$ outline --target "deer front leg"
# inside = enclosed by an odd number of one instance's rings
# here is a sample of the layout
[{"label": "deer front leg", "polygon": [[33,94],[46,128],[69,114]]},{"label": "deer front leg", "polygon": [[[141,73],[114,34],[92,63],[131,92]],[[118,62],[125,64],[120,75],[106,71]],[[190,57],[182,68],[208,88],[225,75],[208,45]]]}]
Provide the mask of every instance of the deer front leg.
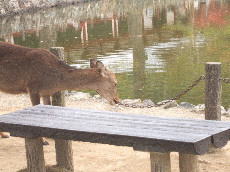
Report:
[{"label": "deer front leg", "polygon": [[30,95],[30,99],[33,106],[40,104],[40,96],[38,91],[31,91],[31,89],[29,93]]},{"label": "deer front leg", "polygon": [[3,138],[9,138],[9,135],[4,132],[0,132],[0,136]]},{"label": "deer front leg", "polygon": [[[43,101],[43,104],[47,105],[51,105],[51,103],[50,96],[44,96],[42,97]],[[42,138],[43,145],[49,145],[49,142],[44,138]]]},{"label": "deer front leg", "polygon": [[[30,91],[30,96],[31,102],[33,106],[40,104],[40,96],[38,92],[34,91]],[[47,142],[45,138],[42,138],[42,141],[43,145],[49,145],[48,140]],[[44,99],[43,100],[44,102]]]}]

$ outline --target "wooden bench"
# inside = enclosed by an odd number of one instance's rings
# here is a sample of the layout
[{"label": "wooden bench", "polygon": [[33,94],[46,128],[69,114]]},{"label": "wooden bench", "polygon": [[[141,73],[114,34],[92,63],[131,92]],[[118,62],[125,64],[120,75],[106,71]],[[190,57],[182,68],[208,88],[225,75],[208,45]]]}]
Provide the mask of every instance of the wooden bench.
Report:
[{"label": "wooden bench", "polygon": [[[180,158],[180,171],[187,172],[196,172],[197,155],[205,154],[209,149],[211,145],[220,148],[227,144],[230,136],[230,122],[214,121],[166,117],[158,117],[147,115],[124,114],[120,113],[92,110],[86,110],[62,107],[42,105],[38,105],[33,107],[0,116],[0,131],[10,132],[12,136],[14,136],[26,138],[27,145],[32,145],[32,150],[26,150],[32,152],[32,158],[27,154],[28,165],[33,172],[40,172],[44,169],[38,169],[38,165],[44,167],[44,158],[42,145],[37,146],[35,143],[37,138],[46,137],[57,139],[69,140],[96,143],[109,144],[119,146],[124,146],[133,147],[134,150],[150,152],[151,166],[151,172],[159,171],[164,172],[171,172],[169,152],[179,152]],[[29,164],[31,158],[37,160],[33,164]]]}]

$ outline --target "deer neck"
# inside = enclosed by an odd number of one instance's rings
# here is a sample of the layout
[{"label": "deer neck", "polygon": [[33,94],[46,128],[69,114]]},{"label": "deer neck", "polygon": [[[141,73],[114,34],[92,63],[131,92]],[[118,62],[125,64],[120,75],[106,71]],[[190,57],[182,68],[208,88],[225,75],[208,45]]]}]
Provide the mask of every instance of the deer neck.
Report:
[{"label": "deer neck", "polygon": [[67,73],[64,77],[64,78],[61,83],[61,86],[63,90],[68,90],[87,89],[91,89],[95,90],[98,86],[98,84],[100,81],[102,77],[99,72],[98,69],[92,68],[88,69],[74,69],[73,71],[67,72]]}]

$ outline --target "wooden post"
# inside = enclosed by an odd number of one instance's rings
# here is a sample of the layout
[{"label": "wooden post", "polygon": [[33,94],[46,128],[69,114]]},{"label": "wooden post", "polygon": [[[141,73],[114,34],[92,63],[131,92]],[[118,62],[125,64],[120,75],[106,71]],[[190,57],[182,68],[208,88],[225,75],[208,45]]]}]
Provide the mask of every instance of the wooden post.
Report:
[{"label": "wooden post", "polygon": [[205,119],[208,120],[221,120],[221,93],[222,89],[221,72],[221,63],[215,62],[207,62],[206,65],[205,69],[206,73],[205,80],[206,85],[205,88]]},{"label": "wooden post", "polygon": [[61,92],[58,92],[54,94],[53,93],[52,100],[52,105],[55,106],[63,106],[64,108],[65,104],[65,98],[64,91],[59,91]]},{"label": "wooden post", "polygon": [[150,152],[151,169],[151,172],[171,172],[171,168],[170,153],[162,153]]},{"label": "wooden post", "polygon": [[25,138],[26,155],[27,159],[27,171],[30,172],[45,172],[45,164],[43,148],[42,140],[39,136],[39,138],[31,139],[29,138]]},{"label": "wooden post", "polygon": [[[53,93],[52,100],[52,105],[57,106],[65,106],[65,100],[64,91],[60,91],[62,92],[58,92],[54,94]],[[57,57],[63,61],[65,60],[64,55],[64,48],[62,47],[52,47],[50,48],[50,52],[51,52],[57,56]]]},{"label": "wooden post", "polygon": [[198,162],[198,155],[195,155],[183,153],[179,152],[179,164],[180,172],[197,172],[199,171]]},{"label": "wooden post", "polygon": [[57,165],[61,167],[63,167],[68,170],[70,171],[74,171],[73,159],[72,142],[73,141],[65,140],[61,140],[55,139],[56,156]]},{"label": "wooden post", "polygon": [[[57,166],[63,167],[68,170],[73,172],[74,170],[73,160],[72,141],[68,140],[63,140],[55,139],[56,158]],[[65,106],[64,92],[62,91],[63,92],[58,92],[53,95],[52,98],[52,105],[57,106]],[[49,50],[59,58],[64,61],[64,48],[62,47],[53,47]]]}]

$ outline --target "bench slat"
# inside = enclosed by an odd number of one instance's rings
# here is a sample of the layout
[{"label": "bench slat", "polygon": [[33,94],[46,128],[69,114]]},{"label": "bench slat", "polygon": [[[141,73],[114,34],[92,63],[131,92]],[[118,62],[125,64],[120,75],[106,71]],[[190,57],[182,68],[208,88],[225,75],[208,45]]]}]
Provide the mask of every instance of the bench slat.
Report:
[{"label": "bench slat", "polygon": [[[122,116],[117,113],[113,113],[111,117],[107,114],[111,112],[106,112],[106,116],[99,111],[99,113],[96,111],[89,111],[91,110],[84,111],[78,110],[73,113],[68,111],[64,111],[64,113],[69,115],[63,115],[61,110],[58,114],[51,111],[43,111],[39,112],[35,111],[24,111],[20,112],[20,117],[24,117],[23,121],[27,118],[31,119],[31,113],[37,115],[32,118],[38,120],[49,117],[50,120],[56,120],[65,122],[69,123],[69,121],[74,120],[78,120],[75,122],[86,122],[90,124],[103,125],[110,125],[115,123],[119,123],[119,126],[129,126],[133,128],[138,127],[152,129],[162,129],[166,131],[168,130],[172,131],[174,130],[178,132],[187,130],[192,132],[196,132],[197,134],[201,133],[215,133],[215,130],[217,133],[221,130],[225,131],[228,126],[222,125],[218,125],[212,122],[207,124],[208,121],[200,120],[196,120],[188,123],[186,119],[176,118],[176,122],[174,118],[165,118],[159,117],[154,119],[150,117],[147,121],[145,118],[150,116],[142,115],[130,115],[126,114],[126,115],[122,114]],[[16,120],[20,120],[18,116],[15,116]]]}]

